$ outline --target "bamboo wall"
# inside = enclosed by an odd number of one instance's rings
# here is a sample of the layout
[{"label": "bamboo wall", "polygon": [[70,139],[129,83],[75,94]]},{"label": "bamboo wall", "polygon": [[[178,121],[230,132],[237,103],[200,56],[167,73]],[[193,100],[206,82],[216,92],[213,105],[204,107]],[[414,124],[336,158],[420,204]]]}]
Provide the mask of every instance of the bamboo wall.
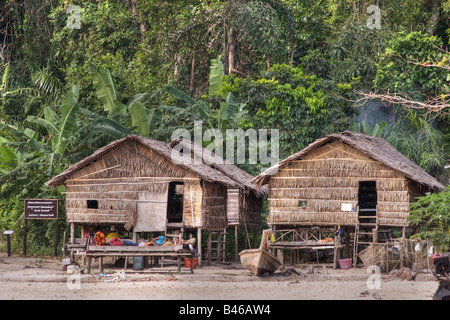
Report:
[{"label": "bamboo wall", "polygon": [[[143,192],[160,192],[167,190],[167,186],[170,181],[180,181],[185,183],[184,194],[184,211],[185,223],[189,226],[201,227],[202,219],[201,203],[202,189],[198,178],[173,164],[163,157],[136,142],[131,142],[123,145],[115,149],[83,168],[77,171],[65,181],[66,189],[66,209],[68,222],[95,224],[96,225],[123,225],[127,230],[131,230],[137,219],[137,204],[139,200],[139,194]],[[87,200],[98,200],[98,209],[87,209]],[[191,193],[192,189],[192,207],[191,204]],[[191,222],[194,215],[194,223]]]},{"label": "bamboo wall", "polygon": [[[295,160],[283,168],[275,175],[270,178],[269,207],[268,223],[286,225],[292,224],[309,226],[314,225],[342,225],[355,226],[358,221],[357,212],[359,185],[359,181],[376,181],[377,193],[377,224],[384,226],[407,226],[406,218],[408,214],[408,207],[411,196],[406,177],[338,140],[312,151],[300,160]],[[341,207],[342,203],[350,203],[356,212],[343,212]],[[300,202],[307,202],[303,209]]]},{"label": "bamboo wall", "polygon": [[247,229],[251,231],[255,231],[259,230],[261,223],[262,199],[257,197],[253,192],[249,191],[234,189],[229,189],[228,192],[227,212],[228,224],[229,226],[238,225],[245,225]]},{"label": "bamboo wall", "polygon": [[200,181],[188,181],[184,183],[183,205],[183,209],[184,223],[185,227],[190,228],[194,228],[203,227],[203,221],[201,213],[202,211],[202,204],[203,190]]},{"label": "bamboo wall", "polygon": [[203,219],[202,223],[204,228],[209,229],[215,229],[217,230],[225,228],[227,225],[227,210],[226,206],[227,202],[227,188],[220,184],[205,182],[203,182],[203,193],[202,204],[201,208],[203,213],[202,215]]}]

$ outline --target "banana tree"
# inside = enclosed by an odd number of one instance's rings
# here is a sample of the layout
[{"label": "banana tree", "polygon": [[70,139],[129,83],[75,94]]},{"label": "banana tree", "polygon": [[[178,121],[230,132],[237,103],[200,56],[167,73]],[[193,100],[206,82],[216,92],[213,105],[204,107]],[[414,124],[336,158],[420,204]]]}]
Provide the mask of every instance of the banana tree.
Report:
[{"label": "banana tree", "polygon": [[222,78],[224,75],[223,65],[221,61],[221,56],[219,56],[215,59],[211,59],[211,63],[209,79],[209,96],[219,95],[222,100],[220,104],[219,108],[215,108],[211,105],[202,100],[196,101],[184,92],[169,85],[164,85],[163,89],[173,96],[186,103],[191,108],[197,112],[196,114],[191,114],[192,120],[201,120],[207,123],[211,129],[218,129],[223,133],[231,123],[236,123],[240,121],[244,115],[244,108],[245,104],[238,104],[235,97],[230,93],[226,95],[220,95],[220,88],[222,85]]},{"label": "banana tree", "polygon": [[387,124],[384,120],[380,123],[376,123],[372,130],[366,120],[362,120],[361,124],[357,123],[353,123],[350,127],[350,130],[357,132],[361,132],[361,127],[362,125],[362,130],[364,134],[371,136],[380,138],[382,135],[384,130],[387,126]]},{"label": "banana tree", "polygon": [[62,99],[61,108],[61,116],[58,116],[56,112],[49,107],[44,107],[44,118],[40,118],[35,116],[28,116],[27,121],[37,124],[47,129],[52,145],[53,154],[63,154],[66,150],[69,144],[71,138],[77,126],[78,115],[80,108],[78,101],[79,95],[79,85],[74,85],[71,91]]},{"label": "banana tree", "polygon": [[[143,101],[147,94],[148,93],[139,93],[135,95],[125,104],[122,102],[122,98],[108,69],[100,69],[91,63],[90,68],[90,74],[93,80],[93,84],[97,94],[98,99],[102,102],[104,111],[108,112],[108,118],[112,119],[116,116],[121,115],[126,115],[127,111],[128,111],[131,121],[131,126],[134,127],[134,133],[138,134],[144,137],[154,137],[157,126],[161,119],[162,113],[157,108],[148,109]],[[115,127],[117,128],[118,123],[116,123]]]}]

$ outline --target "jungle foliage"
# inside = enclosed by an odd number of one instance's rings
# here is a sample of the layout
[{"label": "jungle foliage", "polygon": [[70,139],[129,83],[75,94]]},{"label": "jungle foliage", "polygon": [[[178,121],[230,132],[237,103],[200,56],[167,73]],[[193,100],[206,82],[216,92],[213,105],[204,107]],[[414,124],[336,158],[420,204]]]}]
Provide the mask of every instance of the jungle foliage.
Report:
[{"label": "jungle foliage", "polygon": [[[176,128],[192,129],[193,121],[204,121],[204,129],[278,129],[280,133],[280,158],[296,152],[319,137],[349,129],[383,137],[408,157],[442,182],[448,184],[449,172],[443,167],[450,162],[449,104],[450,56],[448,52],[450,0],[378,0],[380,28],[372,28],[368,23],[375,13],[366,11],[372,2],[364,0],[178,0],[170,1],[120,0],[82,1],[6,0],[0,6],[0,229],[22,229],[24,198],[64,198],[63,188],[47,189],[42,186],[52,177],[107,143],[133,133],[167,142]],[[54,221],[34,221],[28,225],[33,235],[31,252],[42,252],[54,235]],[[361,95],[382,92],[387,97],[360,101]],[[411,103],[396,103],[392,95],[407,95]],[[431,108],[437,104],[441,107],[437,113]],[[244,166],[253,173],[256,166]]]}]

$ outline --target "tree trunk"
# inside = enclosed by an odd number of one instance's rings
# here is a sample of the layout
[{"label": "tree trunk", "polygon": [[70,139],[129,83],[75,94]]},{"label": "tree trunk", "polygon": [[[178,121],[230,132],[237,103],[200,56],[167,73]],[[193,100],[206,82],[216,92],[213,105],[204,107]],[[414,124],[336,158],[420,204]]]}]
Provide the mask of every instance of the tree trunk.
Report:
[{"label": "tree trunk", "polygon": [[230,29],[229,33],[228,46],[228,74],[231,75],[234,71],[235,70],[234,66],[235,54],[237,37],[236,32],[234,29]]},{"label": "tree trunk", "polygon": [[144,22],[140,22],[140,16],[137,7],[137,0],[130,0],[129,3],[129,4],[133,19],[133,22],[136,28],[139,24],[140,35],[142,44],[145,40],[145,38],[146,26]]},{"label": "tree trunk", "polygon": [[428,22],[427,29],[427,33],[432,36],[433,36],[436,31],[437,27],[440,17],[440,12],[441,0],[431,0],[431,16]]}]

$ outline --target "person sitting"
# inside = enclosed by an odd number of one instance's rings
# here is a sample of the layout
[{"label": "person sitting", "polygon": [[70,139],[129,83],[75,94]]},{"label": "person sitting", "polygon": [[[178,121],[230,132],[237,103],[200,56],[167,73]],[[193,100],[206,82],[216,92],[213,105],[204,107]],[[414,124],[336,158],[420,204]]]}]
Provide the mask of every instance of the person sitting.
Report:
[{"label": "person sitting", "polygon": [[110,239],[107,239],[107,243],[112,246],[138,246],[138,244],[133,242],[126,239],[121,239],[118,237],[114,237]]},{"label": "person sitting", "polygon": [[154,238],[145,244],[145,246],[160,246],[164,244],[164,236],[159,236],[155,238]]}]

